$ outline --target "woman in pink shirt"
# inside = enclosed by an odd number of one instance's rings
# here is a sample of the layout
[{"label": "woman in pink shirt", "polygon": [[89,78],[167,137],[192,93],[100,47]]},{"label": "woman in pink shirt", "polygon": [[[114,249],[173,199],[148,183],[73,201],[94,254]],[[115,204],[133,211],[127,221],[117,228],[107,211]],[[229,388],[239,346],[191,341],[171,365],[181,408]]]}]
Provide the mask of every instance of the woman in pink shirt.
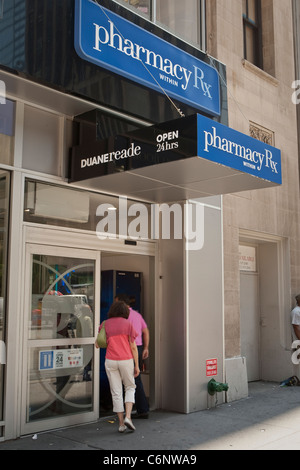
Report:
[{"label": "woman in pink shirt", "polygon": [[[108,313],[108,320],[105,321],[105,326],[107,342],[107,347],[105,359],[105,367],[110,386],[113,403],[113,411],[117,413],[119,421],[119,432],[124,432],[127,428],[133,431],[136,430],[131,419],[131,413],[133,405],[135,401],[135,382],[134,378],[139,375],[138,354],[137,347],[135,341],[137,333],[130,322],[128,321],[129,309],[127,305],[122,301],[113,303]],[[124,415],[123,389],[122,385],[124,385],[125,391],[125,420]],[[103,323],[101,323],[99,330],[103,327]]]}]

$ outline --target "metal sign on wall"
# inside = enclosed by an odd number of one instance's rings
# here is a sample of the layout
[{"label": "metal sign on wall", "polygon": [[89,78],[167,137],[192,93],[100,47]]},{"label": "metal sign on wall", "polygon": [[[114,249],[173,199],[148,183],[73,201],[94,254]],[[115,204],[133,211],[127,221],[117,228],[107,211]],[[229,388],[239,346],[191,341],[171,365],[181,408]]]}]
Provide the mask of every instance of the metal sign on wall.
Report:
[{"label": "metal sign on wall", "polygon": [[79,56],[84,59],[136,82],[160,92],[165,91],[169,96],[211,115],[216,116],[220,115],[220,90],[219,77],[215,68],[151,33],[90,0],[75,0],[75,48]]},{"label": "metal sign on wall", "polygon": [[256,248],[251,246],[241,245],[239,247],[239,267],[240,271],[256,272]]}]

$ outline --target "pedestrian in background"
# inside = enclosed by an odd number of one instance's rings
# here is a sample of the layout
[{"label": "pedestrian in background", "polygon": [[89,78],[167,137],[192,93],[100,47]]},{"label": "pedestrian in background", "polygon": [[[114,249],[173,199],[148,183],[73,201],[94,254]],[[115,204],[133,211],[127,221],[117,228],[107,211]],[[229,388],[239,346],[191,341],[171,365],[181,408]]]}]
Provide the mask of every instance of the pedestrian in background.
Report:
[{"label": "pedestrian in background", "polygon": [[293,340],[300,340],[300,294],[297,294],[295,298],[297,304],[295,308],[291,311],[291,321],[293,330],[292,331]]}]

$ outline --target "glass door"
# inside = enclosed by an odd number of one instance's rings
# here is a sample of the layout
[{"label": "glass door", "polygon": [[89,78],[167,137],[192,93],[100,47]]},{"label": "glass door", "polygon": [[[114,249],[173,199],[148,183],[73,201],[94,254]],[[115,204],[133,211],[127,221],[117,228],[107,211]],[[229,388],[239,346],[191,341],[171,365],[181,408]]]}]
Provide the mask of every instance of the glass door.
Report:
[{"label": "glass door", "polygon": [[24,388],[22,409],[23,433],[36,432],[60,426],[84,423],[99,417],[99,400],[94,399],[99,396],[99,380],[95,380],[95,370],[99,370],[99,360],[95,354],[94,343],[96,326],[99,322],[99,290],[94,287],[100,285],[97,276],[100,263],[100,255],[94,251],[35,245],[27,245],[26,256],[26,285],[25,304],[27,308],[24,327],[25,341],[24,346],[23,383]]}]

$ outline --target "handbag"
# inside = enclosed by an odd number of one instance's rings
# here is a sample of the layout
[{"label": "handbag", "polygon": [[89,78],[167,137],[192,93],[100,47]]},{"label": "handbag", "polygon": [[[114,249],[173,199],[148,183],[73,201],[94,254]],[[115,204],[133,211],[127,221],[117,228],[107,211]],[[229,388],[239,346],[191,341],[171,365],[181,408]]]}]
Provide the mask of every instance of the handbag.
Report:
[{"label": "handbag", "polygon": [[106,332],[105,329],[105,322],[104,320],[103,325],[97,336],[97,343],[100,348],[107,348]]}]

